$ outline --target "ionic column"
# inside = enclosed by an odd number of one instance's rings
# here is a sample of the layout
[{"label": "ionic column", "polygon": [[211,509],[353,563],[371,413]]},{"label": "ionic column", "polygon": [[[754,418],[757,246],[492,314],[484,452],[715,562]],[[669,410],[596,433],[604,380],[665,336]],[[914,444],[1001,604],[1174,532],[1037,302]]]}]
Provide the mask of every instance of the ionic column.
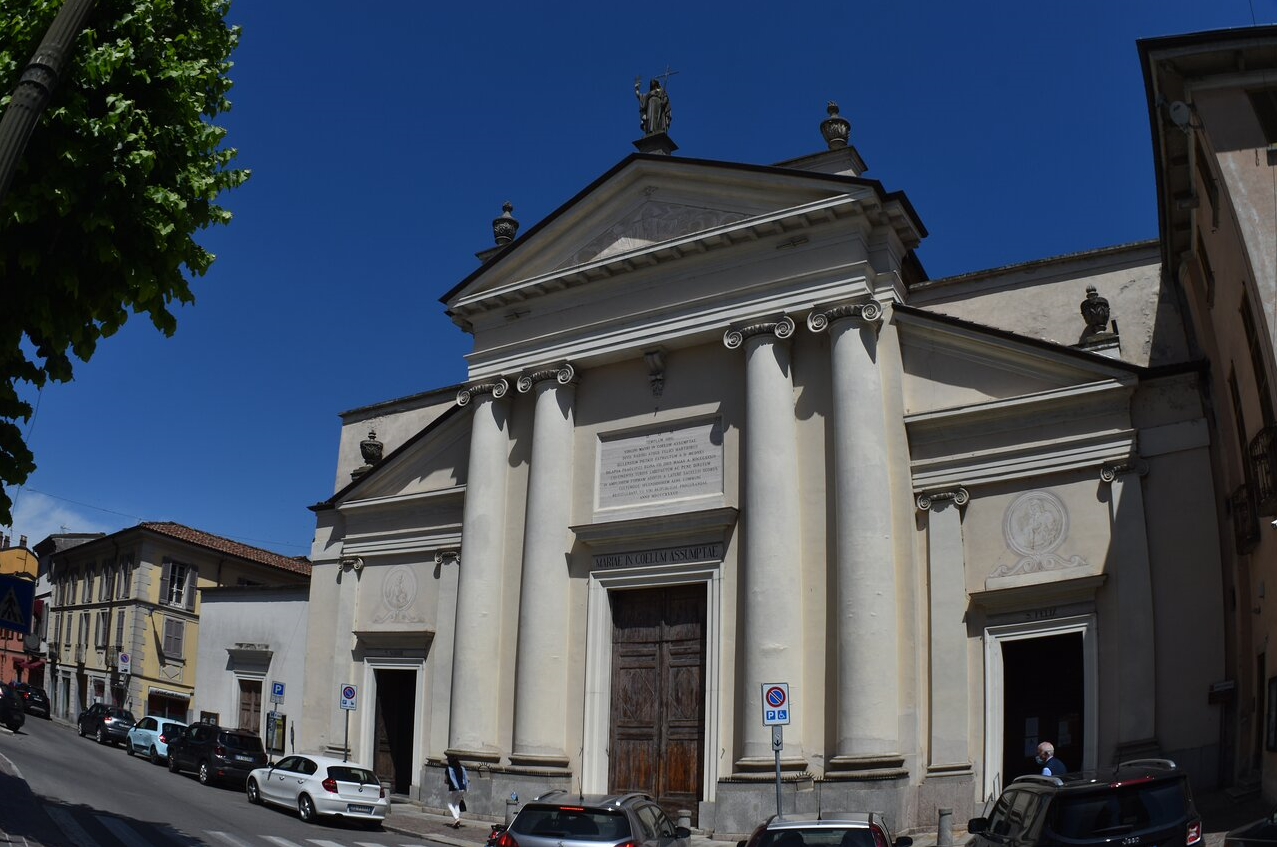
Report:
[{"label": "ionic column", "polygon": [[473,406],[468,472],[462,524],[462,561],[459,567],[449,728],[449,752],[470,759],[498,761],[500,755],[497,702],[491,695],[500,650],[502,574],[506,520],[506,493],[509,443],[505,395],[510,387],[503,378],[493,382],[469,386],[458,393],[457,404]]},{"label": "ionic column", "polygon": [[960,508],[970,500],[967,490],[961,487],[952,490],[918,495],[916,503],[927,517],[930,655],[930,739],[928,764],[929,774],[968,770],[971,766],[968,743],[968,698],[966,605],[967,595],[964,573],[964,551]]},{"label": "ionic column", "polygon": [[512,764],[567,767],[564,704],[567,688],[567,624],[569,528],[572,474],[574,370],[570,364],[521,376],[516,384],[520,393],[535,392],[535,407],[526,508],[516,669]]},{"label": "ionic column", "polygon": [[1118,715],[1118,758],[1129,758],[1158,753],[1155,719],[1155,672],[1155,646],[1152,591],[1141,478],[1147,471],[1145,464],[1138,461],[1119,465],[1105,464],[1100,471],[1101,481],[1109,484],[1109,500],[1111,524],[1108,572],[1117,595],[1117,606],[1123,611],[1115,616],[1114,646],[1119,655],[1118,693],[1115,702]]},{"label": "ionic column", "polygon": [[735,766],[740,770],[772,768],[771,730],[761,725],[761,683],[789,682],[791,701],[797,705],[784,732],[783,766],[805,768],[801,713],[804,706],[801,585],[800,570],[802,547],[800,532],[798,469],[793,384],[790,370],[789,341],[796,327],[793,320],[784,316],[781,320],[727,330],[723,343],[730,349],[746,347],[746,407],[744,437],[744,487],[743,554],[739,570],[743,643],[739,647],[741,674],[739,682],[742,749]]},{"label": "ionic column", "polygon": [[889,477],[885,454],[886,432],[880,375],[877,362],[878,325],[883,308],[874,301],[813,312],[806,321],[813,332],[829,330],[831,336],[836,522],[838,701],[835,754],[830,759],[831,770],[898,769],[903,764],[898,741],[898,674],[895,566],[891,532],[892,514]]}]

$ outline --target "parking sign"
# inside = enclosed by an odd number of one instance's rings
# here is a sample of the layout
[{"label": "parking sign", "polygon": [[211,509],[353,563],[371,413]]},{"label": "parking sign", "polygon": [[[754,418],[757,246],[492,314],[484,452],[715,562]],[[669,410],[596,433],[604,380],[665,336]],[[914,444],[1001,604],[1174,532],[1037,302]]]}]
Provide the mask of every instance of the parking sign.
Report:
[{"label": "parking sign", "polygon": [[762,685],[762,714],[764,726],[781,726],[790,724],[790,714],[791,706],[788,689],[788,683],[766,683]]},{"label": "parking sign", "polygon": [[340,696],[340,708],[343,710],[355,710],[357,699],[357,689],[355,685],[351,684],[346,684],[341,687],[339,694]]}]

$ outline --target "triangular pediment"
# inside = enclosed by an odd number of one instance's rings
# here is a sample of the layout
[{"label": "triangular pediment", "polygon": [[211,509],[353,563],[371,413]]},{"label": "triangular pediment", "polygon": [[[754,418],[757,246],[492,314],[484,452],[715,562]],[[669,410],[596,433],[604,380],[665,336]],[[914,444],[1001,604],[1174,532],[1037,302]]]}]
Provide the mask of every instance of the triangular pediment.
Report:
[{"label": "triangular pediment", "polygon": [[338,498],[339,507],[357,502],[387,500],[450,491],[465,485],[470,439],[469,415],[453,414],[442,417],[385,458],[364,477],[347,488]]},{"label": "triangular pediment", "polygon": [[581,279],[565,280],[574,274],[601,278],[767,237],[789,235],[811,226],[854,214],[873,215],[878,222],[911,230],[903,238],[910,246],[917,242],[919,226],[900,199],[884,195],[877,182],[860,178],[660,156],[639,155],[628,158],[530,229],[442,298],[456,317],[581,283]]},{"label": "triangular pediment", "polygon": [[904,375],[903,388],[906,416],[921,416],[994,405],[1020,398],[1050,395],[1101,382],[1128,384],[1134,381],[1131,369],[1109,360],[1027,338],[1020,338],[999,330],[917,310],[897,309],[896,322],[899,328]]}]

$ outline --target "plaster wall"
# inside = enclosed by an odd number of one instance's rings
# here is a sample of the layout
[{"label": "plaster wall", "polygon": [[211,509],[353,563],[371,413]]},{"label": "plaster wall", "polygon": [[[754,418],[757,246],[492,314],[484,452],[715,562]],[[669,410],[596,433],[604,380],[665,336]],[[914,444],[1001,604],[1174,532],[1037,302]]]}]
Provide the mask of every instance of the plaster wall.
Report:
[{"label": "plaster wall", "polygon": [[364,464],[359,445],[367,437],[370,427],[376,430],[377,438],[383,445],[384,454],[390,453],[430,423],[455,406],[457,386],[450,386],[415,395],[348,411],[342,413],[334,491],[340,490],[351,482],[351,472]]}]

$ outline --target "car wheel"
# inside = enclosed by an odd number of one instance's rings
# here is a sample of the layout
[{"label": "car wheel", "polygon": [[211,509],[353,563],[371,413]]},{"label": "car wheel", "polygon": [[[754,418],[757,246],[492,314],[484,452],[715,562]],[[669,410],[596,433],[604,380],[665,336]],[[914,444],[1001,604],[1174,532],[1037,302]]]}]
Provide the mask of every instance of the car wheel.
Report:
[{"label": "car wheel", "polygon": [[135,755],[135,751],[132,742],[126,739],[125,743],[125,747],[127,755],[131,757]]},{"label": "car wheel", "polygon": [[96,732],[96,739],[99,744],[106,744],[107,742],[105,733],[102,727],[99,727]]},{"label": "car wheel", "polygon": [[170,752],[168,759],[168,770],[172,773],[179,773],[180,770],[178,762],[174,755]]},{"label": "car wheel", "polygon": [[77,731],[78,735],[82,738],[86,735],[83,724],[77,722]]},{"label": "car wheel", "polygon": [[306,793],[299,796],[298,804],[299,816],[302,821],[308,823],[314,823],[317,818],[316,810],[312,800]]},{"label": "car wheel", "polygon": [[149,751],[148,757],[151,764],[155,765],[159,765],[159,757],[157,749],[153,744]]},{"label": "car wheel", "polygon": [[199,764],[197,774],[199,782],[203,785],[209,786],[212,781],[212,775],[207,762],[201,761]]},{"label": "car wheel", "polygon": [[258,785],[255,779],[250,778],[247,782],[246,787],[246,792],[248,800],[251,804],[258,805],[261,803],[261,798]]}]

